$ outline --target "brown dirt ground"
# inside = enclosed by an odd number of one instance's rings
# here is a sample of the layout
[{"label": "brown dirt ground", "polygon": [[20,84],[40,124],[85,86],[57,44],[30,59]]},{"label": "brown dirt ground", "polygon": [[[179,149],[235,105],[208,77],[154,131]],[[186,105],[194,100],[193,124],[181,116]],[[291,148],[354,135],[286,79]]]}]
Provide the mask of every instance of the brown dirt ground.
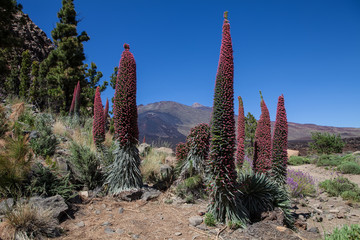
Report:
[{"label": "brown dirt ground", "polygon": [[[78,205],[79,209],[75,214],[73,219],[68,219],[60,225],[66,232],[59,239],[65,240],[76,239],[150,239],[183,240],[194,239],[199,240],[216,239],[216,233],[225,226],[219,226],[210,228],[211,232],[198,229],[189,225],[189,217],[198,215],[200,211],[205,211],[207,203],[203,201],[192,204],[186,204],[180,201],[171,193],[167,192],[160,195],[158,199],[147,202],[140,200],[131,202],[121,201],[115,198],[108,197],[93,199],[87,203]],[[321,235],[325,232],[330,232],[336,227],[340,227],[344,224],[360,223],[360,210],[358,205],[351,206],[340,198],[329,197],[324,193],[319,193],[319,195],[313,198],[308,198],[301,201],[297,205],[296,213],[306,215],[314,211],[315,206],[320,206],[321,211],[323,211],[323,222],[316,222],[312,216],[307,219],[307,228],[318,227]],[[319,182],[334,177],[335,175],[334,171],[310,165],[290,166],[291,169],[301,170],[307,172]],[[330,209],[339,209],[344,213],[344,217],[339,218],[335,215],[333,219],[327,219]],[[347,175],[344,176],[360,185],[360,175]],[[300,239],[316,239],[303,234],[299,233]],[[231,231],[226,228],[224,236],[228,235]],[[170,199],[174,202],[170,204],[164,203]],[[125,210],[121,213],[118,212],[121,206]],[[107,228],[115,232],[106,233]],[[82,227],[78,225],[81,221],[85,224]],[[109,225],[105,226],[106,221]]]}]

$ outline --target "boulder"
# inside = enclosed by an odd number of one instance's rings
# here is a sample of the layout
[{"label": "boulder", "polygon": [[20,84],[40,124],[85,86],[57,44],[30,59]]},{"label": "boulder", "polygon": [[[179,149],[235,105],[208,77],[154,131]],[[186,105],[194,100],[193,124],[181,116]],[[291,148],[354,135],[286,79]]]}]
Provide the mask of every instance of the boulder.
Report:
[{"label": "boulder", "polygon": [[64,213],[68,210],[68,205],[66,204],[64,198],[59,195],[55,195],[57,196],[47,197],[49,198],[35,197],[31,197],[29,201],[29,203],[31,203],[35,205],[44,209],[51,209],[53,214],[53,218],[55,218],[59,220]]},{"label": "boulder", "polygon": [[153,150],[161,153],[164,153],[169,155],[173,155],[174,153],[172,149],[171,148],[161,147],[160,148],[156,148]]},{"label": "boulder", "polygon": [[149,201],[149,200],[157,198],[161,193],[159,190],[152,188],[143,188],[143,194],[141,198],[141,199],[145,201]]},{"label": "boulder", "polygon": [[193,216],[189,218],[189,221],[190,225],[196,227],[198,225],[199,225],[203,222],[203,218],[200,216]]},{"label": "boulder", "polygon": [[297,150],[293,150],[287,149],[287,154],[289,159],[291,156],[299,156],[299,151]]},{"label": "boulder", "polygon": [[0,203],[0,215],[5,214],[5,213],[7,210],[12,208],[14,204],[14,202],[13,198],[7,198],[9,199],[2,200]]},{"label": "boulder", "polygon": [[140,156],[144,156],[143,157],[147,155],[150,151],[151,147],[150,145],[146,143],[141,143],[143,144],[140,144],[138,148]]}]

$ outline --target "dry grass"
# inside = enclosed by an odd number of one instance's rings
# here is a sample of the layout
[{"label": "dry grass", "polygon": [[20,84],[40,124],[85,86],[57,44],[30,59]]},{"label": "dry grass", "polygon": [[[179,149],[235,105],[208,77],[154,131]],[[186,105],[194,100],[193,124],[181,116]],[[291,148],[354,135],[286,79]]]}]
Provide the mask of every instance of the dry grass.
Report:
[{"label": "dry grass", "polygon": [[144,178],[147,179],[161,175],[160,174],[160,165],[164,163],[166,158],[169,154],[165,152],[160,151],[156,151],[158,150],[152,148],[150,151],[142,161],[140,166],[141,172]]},{"label": "dry grass", "polygon": [[57,135],[64,136],[65,136],[67,131],[66,127],[62,121],[58,119],[57,119],[54,124],[53,127],[53,133]]},{"label": "dry grass", "polygon": [[105,137],[104,145],[109,148],[110,147],[111,147],[113,140],[112,141],[113,137],[113,134],[109,133],[111,132],[106,132]]},{"label": "dry grass", "polygon": [[94,143],[93,142],[92,133],[87,132],[83,131],[80,130],[82,129],[74,129],[71,135],[72,140],[78,144],[82,146],[86,146],[90,148],[92,150],[90,151],[96,152],[96,147]]},{"label": "dry grass", "polygon": [[23,102],[22,102],[12,105],[12,112],[9,118],[9,119],[13,121],[17,121],[18,118],[24,113],[25,109],[25,103]]},{"label": "dry grass", "polygon": [[51,209],[44,209],[28,203],[20,203],[18,202],[16,206],[5,213],[5,220],[4,229],[8,236],[14,235],[15,234],[23,237],[19,239],[26,239],[27,236],[31,239],[38,238],[42,236],[46,236],[50,234],[50,230],[56,228],[58,224],[54,218]]}]

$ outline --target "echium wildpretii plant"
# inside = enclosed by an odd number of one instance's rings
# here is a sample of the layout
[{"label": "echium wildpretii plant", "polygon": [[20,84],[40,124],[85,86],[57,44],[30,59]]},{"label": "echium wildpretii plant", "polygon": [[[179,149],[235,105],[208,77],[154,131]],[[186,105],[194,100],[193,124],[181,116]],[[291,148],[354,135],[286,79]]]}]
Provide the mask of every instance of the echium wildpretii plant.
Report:
[{"label": "echium wildpretii plant", "polygon": [[261,102],[261,115],[259,120],[257,126],[255,134],[256,149],[253,151],[257,151],[254,155],[253,164],[253,168],[254,172],[268,174],[271,169],[271,125],[269,112],[262,95],[260,90]]},{"label": "echium wildpretii plant", "polygon": [[284,103],[284,97],[282,94],[278,99],[277,112],[274,130],[272,146],[272,174],[274,179],[278,182],[282,184],[286,184],[287,166],[287,162],[288,158],[287,155],[288,133],[288,128],[287,117],[285,108]]},{"label": "echium wildpretii plant", "polygon": [[140,161],[139,152],[137,148],[138,138],[138,128],[137,121],[138,117],[137,113],[136,96],[136,63],[133,55],[129,50],[130,48],[128,44],[124,44],[124,49],[120,61],[118,74],[116,84],[113,109],[114,115],[114,119],[115,135],[118,145],[114,153],[114,161],[108,168],[107,178],[105,183],[108,184],[108,189],[111,194],[117,194],[123,191],[142,188],[142,178],[140,170]]},{"label": "echium wildpretii plant", "polygon": [[233,65],[233,56],[232,43],[230,33],[230,25],[227,16],[227,12],[225,12],[224,17],[221,48],[220,52],[220,56],[216,78],[214,100],[210,131],[211,135],[210,147],[210,151],[207,169],[209,178],[208,189],[211,201],[208,207],[208,212],[212,214],[218,222],[223,222],[234,223],[240,226],[244,226],[247,221],[246,210],[243,206],[241,200],[236,179],[237,177],[234,160],[235,140],[234,98],[233,79],[234,68]]},{"label": "echium wildpretii plant", "polygon": [[77,85],[74,89],[74,91],[72,101],[69,112],[69,116],[70,115],[74,113],[75,115],[79,114],[80,106],[80,82],[78,81]]},{"label": "echium wildpretii plant", "polygon": [[105,124],[104,111],[101,99],[100,93],[100,89],[98,86],[96,89],[94,101],[94,108],[93,127],[93,136],[94,144],[98,147],[96,148],[101,148],[101,144],[104,142],[105,138]]},{"label": "echium wildpretii plant", "polygon": [[244,151],[245,131],[245,120],[243,103],[242,99],[239,95],[238,99],[239,103],[238,117],[237,128],[237,141],[236,160],[236,165],[238,169],[241,169],[243,164],[244,158]]},{"label": "echium wildpretii plant", "polygon": [[106,132],[108,128],[107,124],[108,125],[109,108],[109,102],[107,97],[105,108],[104,111],[104,123],[105,121],[104,125],[105,131]]},{"label": "echium wildpretii plant", "polygon": [[187,154],[186,159],[182,167],[181,175],[185,175],[188,170],[192,168],[199,174],[203,175],[205,168],[205,160],[207,159],[209,150],[210,133],[210,129],[209,125],[205,123],[201,123],[190,130],[190,133],[187,138],[187,144],[189,149]]},{"label": "echium wildpretii plant", "polygon": [[176,145],[176,158],[177,162],[181,162],[181,161],[185,160],[188,154],[189,150],[187,143],[186,143],[181,142]]}]

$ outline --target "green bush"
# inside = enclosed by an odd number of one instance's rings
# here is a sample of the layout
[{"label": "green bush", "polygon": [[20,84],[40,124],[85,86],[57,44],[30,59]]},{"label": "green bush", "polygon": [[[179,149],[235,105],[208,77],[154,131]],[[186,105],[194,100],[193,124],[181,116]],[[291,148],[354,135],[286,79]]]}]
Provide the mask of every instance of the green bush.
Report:
[{"label": "green bush", "polygon": [[91,151],[89,147],[80,145],[74,142],[70,146],[71,155],[70,160],[72,172],[72,176],[78,181],[89,189],[93,189],[102,184],[102,175],[100,169],[100,162],[98,158],[95,153]]},{"label": "green bush", "polygon": [[331,134],[326,132],[312,132],[311,135],[313,142],[309,143],[311,149],[315,151],[320,154],[322,154],[341,153],[343,148],[345,144],[342,140],[340,135]]},{"label": "green bush", "polygon": [[342,162],[342,157],[337,155],[326,155],[324,154],[320,156],[315,160],[317,166],[337,166],[341,164]]},{"label": "green bush", "polygon": [[175,191],[177,196],[178,196],[186,200],[186,202],[193,202],[195,197],[203,197],[202,193],[204,188],[201,176],[199,175],[195,175],[184,180],[180,183],[177,186]]},{"label": "green bush", "polygon": [[360,201],[360,189],[357,184],[356,184],[352,182],[348,179],[340,176],[340,177],[335,178],[330,180],[326,180],[320,183],[319,187],[323,189],[331,196],[341,196],[344,200]]},{"label": "green bush", "polygon": [[340,228],[335,228],[332,234],[328,235],[329,234],[325,235],[325,240],[356,240],[360,239],[360,228],[359,224],[353,224],[349,227],[350,226],[346,225],[339,229]]},{"label": "green bush", "polygon": [[69,174],[62,176],[58,176],[58,174],[47,167],[43,166],[41,163],[37,163],[33,169],[32,177],[31,178],[30,183],[26,188],[30,196],[31,195],[38,195],[42,196],[47,197],[58,195],[60,195],[66,200],[70,199],[73,194],[74,186],[70,183],[69,178]]},{"label": "green bush", "polygon": [[214,214],[208,213],[205,214],[204,222],[206,226],[214,226],[216,225],[216,221],[213,215]]},{"label": "green bush", "polygon": [[360,165],[354,162],[343,162],[343,163],[339,165],[337,169],[342,173],[347,174],[360,174]]},{"label": "green bush", "polygon": [[242,194],[242,202],[247,210],[249,214],[250,219],[252,222],[261,220],[261,213],[274,210],[277,206],[284,214],[284,223],[288,226],[292,228],[294,221],[290,211],[291,205],[289,196],[287,190],[274,181],[270,178],[263,174],[253,173],[240,173],[238,180],[240,188],[239,189]]},{"label": "green bush", "polygon": [[35,124],[37,128],[38,133],[37,137],[30,140],[30,145],[33,150],[35,154],[45,157],[48,156],[52,156],[55,152],[58,142],[55,136],[52,131],[51,125],[52,119],[50,115],[46,114],[42,114],[38,116],[39,117],[35,120]]},{"label": "green bush", "polygon": [[297,156],[291,156],[288,161],[288,164],[291,165],[297,166],[299,165],[308,164],[310,163],[310,159],[305,157]]}]

